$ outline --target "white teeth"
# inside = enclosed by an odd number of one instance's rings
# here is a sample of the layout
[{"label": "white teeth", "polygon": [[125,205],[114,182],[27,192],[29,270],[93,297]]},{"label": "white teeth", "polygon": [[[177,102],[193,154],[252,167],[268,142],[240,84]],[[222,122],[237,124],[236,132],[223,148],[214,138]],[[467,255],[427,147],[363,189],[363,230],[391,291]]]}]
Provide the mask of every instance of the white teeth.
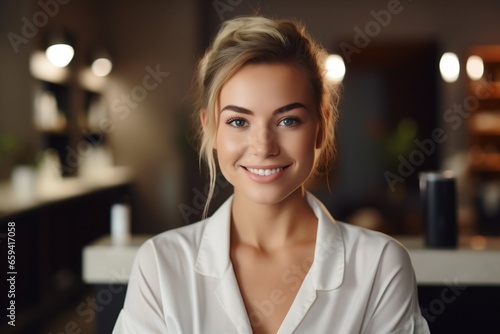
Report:
[{"label": "white teeth", "polygon": [[252,173],[257,175],[264,176],[268,176],[274,174],[283,170],[283,168],[269,169],[256,169],[248,167],[246,169]]}]

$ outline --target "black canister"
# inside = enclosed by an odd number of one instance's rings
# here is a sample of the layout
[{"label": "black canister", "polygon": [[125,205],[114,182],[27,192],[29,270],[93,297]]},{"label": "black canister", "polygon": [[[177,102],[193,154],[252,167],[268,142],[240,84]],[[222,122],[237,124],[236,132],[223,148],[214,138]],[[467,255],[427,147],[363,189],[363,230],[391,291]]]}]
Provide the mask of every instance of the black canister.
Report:
[{"label": "black canister", "polygon": [[425,242],[426,246],[436,248],[453,248],[457,246],[457,218],[456,195],[456,181],[452,171],[445,171],[443,172],[427,172],[421,173],[419,177],[420,185],[420,193],[422,205],[422,213],[425,236]]}]

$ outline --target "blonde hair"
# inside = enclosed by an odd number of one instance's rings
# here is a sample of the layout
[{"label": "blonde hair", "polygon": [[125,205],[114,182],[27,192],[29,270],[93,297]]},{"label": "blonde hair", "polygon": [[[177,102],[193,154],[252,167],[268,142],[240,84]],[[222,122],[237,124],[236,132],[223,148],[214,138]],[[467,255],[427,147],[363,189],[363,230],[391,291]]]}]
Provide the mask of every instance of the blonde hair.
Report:
[{"label": "blonde hair", "polygon": [[334,130],[338,117],[337,103],[338,99],[338,87],[331,84],[325,77],[326,72],[325,65],[327,54],[325,50],[311,38],[302,24],[288,20],[274,20],[264,17],[254,16],[252,17],[241,17],[224,22],[212,44],[199,62],[196,84],[198,101],[198,110],[204,109],[206,113],[206,125],[198,127],[200,167],[203,159],[207,164],[210,177],[210,186],[203,214],[205,219],[215,188],[217,167],[214,155],[214,146],[216,138],[218,122],[216,107],[217,101],[223,86],[233,75],[245,65],[250,64],[288,62],[302,69],[306,74],[311,84],[313,96],[317,108],[321,134],[321,149],[319,157],[314,168],[315,174],[321,174],[320,170],[327,172],[335,155],[334,136]]}]

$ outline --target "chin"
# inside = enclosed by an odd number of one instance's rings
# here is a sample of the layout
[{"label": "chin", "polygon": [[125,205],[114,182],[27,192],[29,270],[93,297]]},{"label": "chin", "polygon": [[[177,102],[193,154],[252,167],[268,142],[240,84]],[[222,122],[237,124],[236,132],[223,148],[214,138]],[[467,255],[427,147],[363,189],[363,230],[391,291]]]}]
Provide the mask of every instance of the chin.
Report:
[{"label": "chin", "polygon": [[273,187],[255,187],[254,189],[250,189],[244,192],[244,196],[249,200],[257,204],[262,205],[273,205],[278,204],[284,201],[292,194],[296,191],[300,191],[300,184],[296,188],[288,187],[288,189],[273,189]]}]

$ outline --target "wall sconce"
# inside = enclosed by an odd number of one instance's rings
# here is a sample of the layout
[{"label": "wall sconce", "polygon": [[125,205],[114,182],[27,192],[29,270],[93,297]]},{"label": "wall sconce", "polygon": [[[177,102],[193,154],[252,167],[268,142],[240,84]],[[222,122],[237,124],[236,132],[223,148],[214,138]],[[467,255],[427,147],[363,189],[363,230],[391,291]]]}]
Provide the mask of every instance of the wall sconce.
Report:
[{"label": "wall sconce", "polygon": [[460,64],[458,58],[456,54],[451,52],[447,52],[442,55],[439,63],[439,67],[442,77],[445,82],[452,83],[458,79],[460,71]]},{"label": "wall sconce", "polygon": [[468,58],[466,65],[466,71],[468,75],[471,80],[478,80],[482,78],[484,73],[484,64],[482,58],[478,56],[474,55],[473,55]]},{"label": "wall sconce", "polygon": [[62,83],[66,82],[68,79],[70,74],[67,67],[56,67],[49,61],[45,52],[40,50],[35,50],[30,57],[30,72],[33,77],[42,80],[51,82]]},{"label": "wall sconce", "polygon": [[68,38],[65,34],[61,32],[61,33],[50,34],[48,46],[45,52],[48,59],[54,66],[59,67],[66,67],[70,63],[74,56],[74,51],[73,47],[69,44]]},{"label": "wall sconce", "polygon": [[345,75],[346,69],[343,59],[340,55],[334,54],[332,54],[327,57],[326,63],[326,67],[327,71],[326,76],[330,81],[334,83],[341,83]]},{"label": "wall sconce", "polygon": [[99,77],[104,77],[108,75],[111,71],[112,69],[112,63],[111,58],[108,53],[104,51],[101,51],[97,53],[96,54],[93,58],[91,66],[91,70],[93,74]]},{"label": "wall sconce", "polygon": [[79,70],[78,75],[78,80],[82,86],[91,91],[98,92],[102,91],[106,84],[107,80],[106,76],[108,76],[111,71],[113,66],[111,58],[107,52],[101,49],[100,50],[89,52],[87,59],[87,65]]}]

